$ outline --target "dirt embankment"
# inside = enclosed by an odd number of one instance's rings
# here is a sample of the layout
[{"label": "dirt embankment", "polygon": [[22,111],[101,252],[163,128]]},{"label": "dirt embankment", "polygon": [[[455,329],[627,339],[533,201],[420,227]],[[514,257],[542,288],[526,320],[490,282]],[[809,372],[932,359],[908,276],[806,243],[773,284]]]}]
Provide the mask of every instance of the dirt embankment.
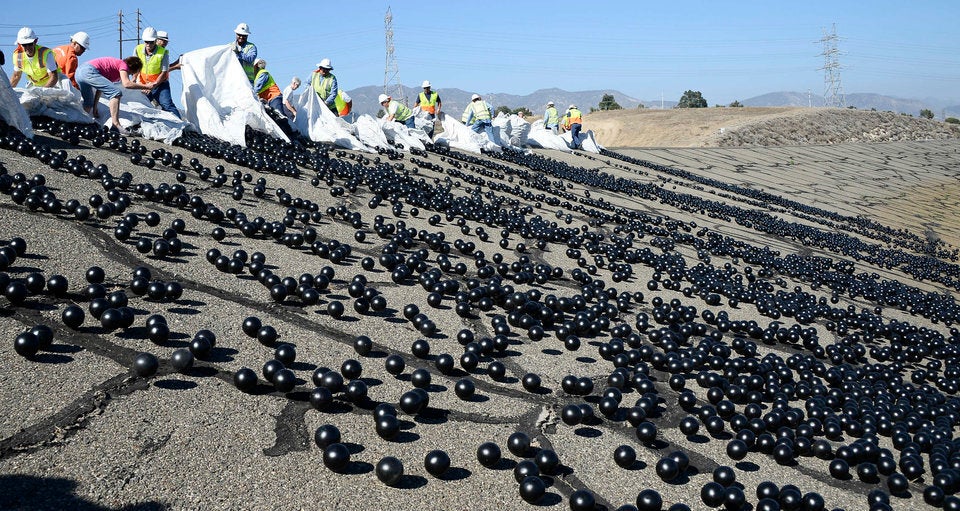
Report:
[{"label": "dirt embankment", "polygon": [[960,127],[934,120],[923,119],[895,113],[838,109],[787,107],[757,107],[731,108],[716,108],[655,110],[647,109],[595,112],[587,115],[584,120],[585,129],[593,130],[598,142],[608,147],[721,147],[832,144],[851,142],[875,142],[960,139]]}]

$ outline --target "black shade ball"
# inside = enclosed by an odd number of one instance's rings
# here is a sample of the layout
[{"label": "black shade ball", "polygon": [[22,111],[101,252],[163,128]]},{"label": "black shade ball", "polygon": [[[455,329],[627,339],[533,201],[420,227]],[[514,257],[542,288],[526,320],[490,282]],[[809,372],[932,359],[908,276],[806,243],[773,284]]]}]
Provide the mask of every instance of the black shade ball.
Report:
[{"label": "black shade ball", "polygon": [[441,450],[433,450],[428,452],[424,459],[424,466],[428,473],[435,477],[440,477],[450,468],[451,462],[448,454]]},{"label": "black shade ball", "polygon": [[485,467],[490,468],[496,465],[501,460],[501,452],[500,448],[496,443],[490,442],[483,442],[478,448],[476,454],[478,462]]},{"label": "black shade ball", "polygon": [[350,454],[348,449],[343,443],[332,443],[324,448],[323,461],[324,465],[329,469],[336,472],[341,472],[347,467],[350,461]]},{"label": "black shade ball", "polygon": [[155,375],[159,367],[159,360],[153,354],[147,353],[141,353],[134,358],[133,369],[138,376],[146,378]]},{"label": "black shade ball", "polygon": [[249,393],[255,389],[258,383],[258,377],[254,370],[244,367],[235,372],[233,376],[233,381],[236,388],[243,392]]},{"label": "black shade ball", "polygon": [[403,475],[404,470],[402,462],[397,458],[392,456],[388,456],[381,459],[377,464],[375,470],[377,476],[380,481],[389,486],[395,485]]}]

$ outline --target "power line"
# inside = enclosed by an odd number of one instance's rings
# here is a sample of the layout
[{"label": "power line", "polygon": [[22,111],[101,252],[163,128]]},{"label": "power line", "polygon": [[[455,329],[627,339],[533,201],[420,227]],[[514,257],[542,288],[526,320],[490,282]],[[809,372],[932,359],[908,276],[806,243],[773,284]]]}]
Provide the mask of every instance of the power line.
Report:
[{"label": "power line", "polygon": [[388,6],[385,17],[385,39],[386,53],[383,90],[385,94],[394,98],[404,104],[407,103],[403,87],[400,79],[398,63],[394,52],[393,35],[393,20],[391,8]]},{"label": "power line", "polygon": [[835,24],[833,24],[831,32],[827,33],[825,28],[823,31],[823,36],[819,41],[823,46],[823,50],[821,54],[824,58],[824,66],[819,69],[824,70],[825,91],[824,95],[827,106],[832,106],[841,108],[845,106],[845,100],[840,75],[839,53],[837,42],[839,38],[836,34]]}]

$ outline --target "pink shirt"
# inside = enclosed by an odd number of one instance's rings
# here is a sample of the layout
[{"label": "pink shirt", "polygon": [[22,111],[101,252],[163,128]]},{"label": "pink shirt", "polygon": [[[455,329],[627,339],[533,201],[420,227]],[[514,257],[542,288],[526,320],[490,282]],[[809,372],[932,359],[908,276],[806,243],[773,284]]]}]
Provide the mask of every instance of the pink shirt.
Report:
[{"label": "pink shirt", "polygon": [[113,57],[101,57],[89,61],[88,64],[95,68],[101,75],[112,82],[121,82],[120,73],[123,72],[129,74],[127,65],[123,60]]}]

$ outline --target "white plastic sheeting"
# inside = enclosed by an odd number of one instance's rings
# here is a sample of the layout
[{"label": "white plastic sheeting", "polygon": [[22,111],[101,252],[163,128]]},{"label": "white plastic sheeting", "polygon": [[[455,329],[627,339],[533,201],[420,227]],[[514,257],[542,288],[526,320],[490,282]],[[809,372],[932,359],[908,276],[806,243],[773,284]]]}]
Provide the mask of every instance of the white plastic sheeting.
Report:
[{"label": "white plastic sheeting", "polygon": [[[162,141],[171,145],[175,139],[180,137],[187,126],[186,122],[182,120],[172,113],[155,108],[143,93],[138,90],[124,90],[120,104],[119,119],[122,127],[140,126],[141,135],[145,138]],[[101,103],[98,108],[98,121],[105,125],[110,125],[108,101],[101,98]]]},{"label": "white plastic sheeting", "polygon": [[526,137],[526,146],[533,147],[556,150],[567,152],[573,152],[568,143],[560,136],[555,134],[550,130],[544,129],[544,120],[538,120],[531,124],[531,128]]},{"label": "white plastic sheeting", "polygon": [[0,69],[0,115],[7,124],[19,130],[28,138],[32,139],[33,135],[32,124],[30,119],[19,100],[17,94],[10,85],[10,80],[1,67]]},{"label": "white plastic sheeting", "polygon": [[257,97],[243,69],[229,45],[222,45],[196,50],[183,54],[180,59],[183,88],[181,99],[183,118],[197,128],[200,132],[234,144],[245,146],[245,127],[249,127],[289,142],[287,137],[266,112],[264,107]]},{"label": "white plastic sheeting", "polygon": [[476,133],[471,129],[460,122],[454,117],[443,112],[440,112],[440,119],[443,129],[443,133],[436,137],[435,142],[436,144],[474,153],[480,153],[482,149],[489,151],[502,151],[501,147],[489,139],[485,133]]},{"label": "white plastic sheeting", "polygon": [[306,91],[294,97],[290,102],[296,108],[297,114],[292,124],[298,132],[315,142],[326,142],[352,150],[371,151],[356,135],[359,127],[348,124],[337,116],[324,104],[320,101],[317,95],[308,84]]},{"label": "white plastic sheeting", "polygon": [[[95,121],[83,109],[82,102],[78,93],[74,93],[72,89],[35,87],[15,89],[19,96],[19,101],[29,116],[43,116],[62,121],[83,124],[89,124]],[[105,107],[101,107],[102,114]]]},{"label": "white plastic sheeting", "polygon": [[[558,150],[566,152],[571,152],[572,134],[568,132],[558,135],[554,135],[552,131],[544,129],[543,124],[543,120],[537,120],[533,124],[526,138],[526,146]],[[579,150],[594,153],[599,153],[604,148],[596,142],[594,135],[592,131],[581,131],[579,138],[580,146]]]},{"label": "white plastic sheeting", "polygon": [[517,114],[507,114],[500,112],[493,120],[493,124],[495,128],[499,128],[500,145],[505,147],[520,148],[526,144],[527,135],[530,131],[531,124]]},{"label": "white plastic sheeting", "polygon": [[393,141],[396,144],[401,144],[406,151],[412,148],[423,150],[425,149],[424,141],[429,139],[426,134],[422,129],[409,129],[406,125],[393,121],[381,121],[381,128],[389,140]]}]

